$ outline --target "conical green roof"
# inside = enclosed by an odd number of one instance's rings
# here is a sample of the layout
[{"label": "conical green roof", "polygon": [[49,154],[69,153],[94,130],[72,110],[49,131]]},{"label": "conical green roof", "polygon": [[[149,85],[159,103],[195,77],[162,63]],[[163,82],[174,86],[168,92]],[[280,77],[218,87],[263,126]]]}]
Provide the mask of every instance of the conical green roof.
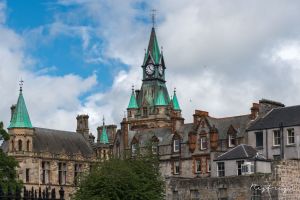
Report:
[{"label": "conical green roof", "polygon": [[180,108],[177,97],[176,92],[174,89],[174,95],[172,101],[173,105],[173,109],[176,110],[180,110]]},{"label": "conical green roof", "polygon": [[137,102],[136,99],[134,92],[134,89],[132,89],[132,92],[130,100],[128,105],[128,109],[134,109],[138,108]]},{"label": "conical green roof", "polygon": [[149,55],[150,52],[153,59],[154,63],[155,64],[159,64],[160,58],[161,54],[160,56],[160,51],[154,27],[153,27],[151,31],[151,33],[148,47],[147,51],[145,55],[144,63],[144,65],[147,60]]},{"label": "conical green roof", "polygon": [[103,125],[102,133],[100,139],[100,143],[104,144],[108,144],[109,143],[108,139],[107,130],[106,132],[106,127]]},{"label": "conical green roof", "polygon": [[164,97],[162,90],[160,90],[156,99],[155,104],[157,106],[166,106],[167,104]]},{"label": "conical green roof", "polygon": [[10,124],[8,128],[32,128],[32,126],[28,112],[26,106],[23,96],[22,92],[22,88],[20,89],[20,93],[19,95],[17,104],[12,117]]}]

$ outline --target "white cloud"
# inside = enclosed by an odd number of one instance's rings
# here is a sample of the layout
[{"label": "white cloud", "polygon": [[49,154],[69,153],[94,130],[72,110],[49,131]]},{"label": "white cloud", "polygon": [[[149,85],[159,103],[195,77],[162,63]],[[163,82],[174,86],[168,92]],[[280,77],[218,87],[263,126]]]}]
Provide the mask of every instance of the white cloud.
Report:
[{"label": "white cloud", "polygon": [[[190,122],[195,108],[209,111],[212,116],[228,116],[248,113],[252,102],[264,97],[280,101],[288,105],[299,104],[300,100],[299,89],[299,51],[300,15],[298,11],[300,6],[299,2],[265,1],[180,1],[167,0],[150,2],[149,8],[158,8],[159,23],[156,30],[160,46],[164,46],[164,54],[167,67],[167,85],[171,94],[173,86],[177,88],[177,95],[185,118]],[[49,77],[45,75],[39,75],[26,71],[26,75],[30,80],[26,89],[26,100],[31,107],[32,117],[37,124],[57,128],[75,129],[75,118],[78,113],[86,113],[90,114],[91,129],[95,134],[95,127],[101,123],[102,115],[106,117],[108,123],[119,124],[129,101],[131,84],[140,87],[142,71],[140,67],[142,63],[144,53],[143,49],[147,47],[150,31],[150,25],[146,25],[136,18],[149,16],[148,11],[136,9],[134,5],[139,1],[90,1],[73,0],[57,2],[65,6],[80,5],[66,13],[58,13],[52,24],[48,25],[47,29],[54,38],[58,34],[70,35],[75,34],[82,38],[82,47],[85,51],[88,62],[103,62],[111,58],[119,60],[129,66],[128,71],[117,72],[110,90],[102,93],[94,93],[88,97],[81,103],[79,99],[80,95],[91,89],[96,83],[96,76],[92,75],[85,79],[75,75],[69,75],[62,77]],[[10,39],[2,40],[14,45],[0,45],[0,52],[7,60],[0,64],[1,75],[7,65],[15,66],[7,79],[12,83],[3,90],[0,83],[1,94],[9,96],[7,102],[12,102],[11,92],[18,90],[15,86],[20,73],[22,64],[27,60],[22,51],[22,39],[11,30],[5,29],[9,34],[4,36]],[[84,26],[79,23],[83,18],[93,20],[93,26]],[[92,43],[91,38],[100,38],[105,41],[105,46],[96,42]],[[35,29],[37,33],[43,35],[43,30]],[[6,113],[4,107],[0,111]]]}]

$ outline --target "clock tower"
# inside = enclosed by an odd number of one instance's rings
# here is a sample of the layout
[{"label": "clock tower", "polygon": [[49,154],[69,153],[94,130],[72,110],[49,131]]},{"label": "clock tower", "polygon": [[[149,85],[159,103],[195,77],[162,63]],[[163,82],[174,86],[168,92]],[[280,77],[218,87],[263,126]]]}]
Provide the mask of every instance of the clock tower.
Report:
[{"label": "clock tower", "polygon": [[[141,88],[132,92],[127,110],[127,117],[125,121],[130,125],[130,129],[150,128],[161,127],[171,127],[174,113],[174,108],[173,99],[170,98],[166,85],[165,76],[166,68],[162,51],[159,47],[156,35],[155,29],[156,28],[152,27],[149,43],[141,66],[143,74],[142,84]],[[181,117],[181,111],[179,111],[180,115]]]}]

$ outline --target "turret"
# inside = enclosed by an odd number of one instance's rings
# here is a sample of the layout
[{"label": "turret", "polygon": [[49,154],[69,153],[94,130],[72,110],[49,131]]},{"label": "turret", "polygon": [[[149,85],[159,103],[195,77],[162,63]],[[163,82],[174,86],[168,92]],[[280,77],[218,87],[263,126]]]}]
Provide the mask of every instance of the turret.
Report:
[{"label": "turret", "polygon": [[20,90],[18,100],[16,106],[12,106],[11,109],[12,115],[9,127],[8,126],[8,130],[10,137],[9,144],[9,152],[31,152],[32,150],[32,141],[33,129],[29,115],[27,109],[23,95],[23,82],[21,79],[20,84]]},{"label": "turret", "polygon": [[138,107],[135,94],[134,91],[134,86],[132,86],[132,92],[129,103],[127,109],[127,114],[128,118],[135,118],[136,115],[138,111]]},{"label": "turret", "polygon": [[76,132],[81,134],[87,139],[89,139],[89,126],[88,122],[89,116],[87,115],[79,115],[76,117],[77,121],[77,127]]}]

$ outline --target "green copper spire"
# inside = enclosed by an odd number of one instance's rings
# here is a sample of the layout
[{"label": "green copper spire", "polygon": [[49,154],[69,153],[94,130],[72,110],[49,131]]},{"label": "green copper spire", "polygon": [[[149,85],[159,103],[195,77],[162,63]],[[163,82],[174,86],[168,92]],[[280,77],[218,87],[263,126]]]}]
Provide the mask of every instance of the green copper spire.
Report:
[{"label": "green copper spire", "polygon": [[160,90],[156,99],[155,104],[157,106],[166,106],[167,104],[164,97],[162,90]]},{"label": "green copper spire", "polygon": [[108,138],[108,137],[104,121],[104,116],[103,118],[103,124],[102,133],[100,139],[100,143],[103,144],[108,144],[109,143]]},{"label": "green copper spire", "polygon": [[159,64],[160,58],[161,56],[159,46],[158,44],[156,35],[154,27],[153,27],[151,32],[148,48],[145,55],[144,64],[145,64],[148,58],[149,54],[151,54],[151,56],[154,62],[154,64]]},{"label": "green copper spire", "polygon": [[137,102],[136,99],[134,92],[134,86],[132,86],[132,92],[129,104],[128,105],[128,109],[134,109],[138,108]]},{"label": "green copper spire", "polygon": [[10,124],[8,128],[32,128],[32,125],[29,116],[26,106],[23,96],[22,91],[23,82],[21,79],[20,84],[20,91],[17,104],[12,117]]},{"label": "green copper spire", "polygon": [[176,89],[175,87],[172,101],[173,105],[173,109],[176,110],[180,110],[180,108],[177,97],[176,93]]}]

